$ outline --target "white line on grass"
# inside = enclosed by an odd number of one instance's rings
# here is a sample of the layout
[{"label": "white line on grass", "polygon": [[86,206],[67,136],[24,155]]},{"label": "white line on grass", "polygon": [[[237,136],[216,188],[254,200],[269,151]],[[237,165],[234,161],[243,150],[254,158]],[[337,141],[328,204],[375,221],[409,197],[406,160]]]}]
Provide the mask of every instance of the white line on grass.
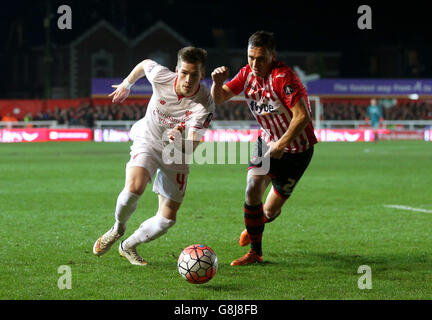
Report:
[{"label": "white line on grass", "polygon": [[399,205],[384,205],[384,207],[399,209],[404,210],[415,211],[419,212],[432,213],[432,210],[428,210],[419,208],[415,208],[407,206]]}]

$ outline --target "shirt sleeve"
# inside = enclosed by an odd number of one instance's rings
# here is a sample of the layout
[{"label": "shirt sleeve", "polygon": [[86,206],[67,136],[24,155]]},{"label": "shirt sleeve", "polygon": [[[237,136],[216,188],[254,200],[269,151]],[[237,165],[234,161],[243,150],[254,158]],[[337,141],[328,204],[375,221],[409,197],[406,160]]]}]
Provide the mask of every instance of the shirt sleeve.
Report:
[{"label": "shirt sleeve", "polygon": [[209,126],[212,120],[213,116],[213,112],[206,112],[200,114],[189,122],[191,123],[187,126],[191,129],[189,130],[195,131],[206,130]]},{"label": "shirt sleeve", "polygon": [[150,83],[162,83],[170,80],[172,75],[172,71],[165,67],[152,60],[148,60],[143,64],[143,68],[146,76]]},{"label": "shirt sleeve", "polygon": [[300,98],[305,97],[307,93],[305,88],[296,74],[291,70],[287,72],[286,77],[279,77],[275,88],[279,97],[286,106],[291,109],[299,100]]},{"label": "shirt sleeve", "polygon": [[205,104],[206,106],[201,104],[197,104],[198,108],[194,108],[198,112],[194,112],[191,118],[186,124],[189,129],[193,131],[200,132],[201,135],[203,135],[205,131],[210,125],[211,121],[212,121],[215,109],[215,105],[210,95],[209,94],[208,100]]},{"label": "shirt sleeve", "polygon": [[246,80],[245,73],[246,75],[246,69],[244,68],[242,68],[234,78],[225,84],[235,95],[239,95],[244,89],[244,85]]}]

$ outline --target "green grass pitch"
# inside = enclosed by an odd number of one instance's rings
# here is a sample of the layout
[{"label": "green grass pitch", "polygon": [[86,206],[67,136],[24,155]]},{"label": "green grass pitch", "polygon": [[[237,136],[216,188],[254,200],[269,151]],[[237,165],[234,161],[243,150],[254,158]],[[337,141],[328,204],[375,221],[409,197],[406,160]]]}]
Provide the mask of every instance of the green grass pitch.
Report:
[{"label": "green grass pitch", "polygon": [[[178,214],[177,224],[165,235],[151,243],[142,245],[137,249],[150,264],[146,267],[133,266],[119,257],[116,245],[100,259],[92,254],[93,242],[113,224],[116,198],[123,187],[125,165],[129,157],[129,143],[67,143],[0,144],[0,299],[146,299],[153,300],[202,299],[243,300],[266,299],[280,300],[293,299],[432,299],[432,143],[420,142],[338,143],[318,143],[310,167],[285,206],[281,216],[275,222],[266,225],[263,242],[265,264],[230,268],[230,262],[247,251],[236,243],[244,225],[242,213],[246,180],[246,165],[192,165],[185,200]],[[204,285],[192,285],[183,280],[177,270],[177,259],[184,246],[202,242],[213,248],[218,256],[219,269],[214,279]],[[129,223],[126,235],[130,235],[144,220],[156,213],[158,199],[149,185]],[[61,265],[70,266],[72,274],[72,289],[59,290],[58,281],[61,275],[58,270]],[[372,289],[359,290],[358,281],[362,275],[357,272],[361,264],[371,267]],[[401,205],[425,210],[423,212],[385,207],[385,205]]]}]

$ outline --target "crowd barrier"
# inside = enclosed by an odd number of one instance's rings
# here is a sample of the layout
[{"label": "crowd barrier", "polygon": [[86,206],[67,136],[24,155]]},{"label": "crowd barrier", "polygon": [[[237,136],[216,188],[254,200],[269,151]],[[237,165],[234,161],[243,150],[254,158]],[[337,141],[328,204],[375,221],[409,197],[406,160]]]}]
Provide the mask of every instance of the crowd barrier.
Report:
[{"label": "crowd barrier", "polygon": [[[59,141],[84,141],[107,142],[126,142],[131,141],[128,130],[120,129],[88,129],[84,128],[70,129],[30,128],[24,129],[0,129],[0,143],[40,142]],[[376,131],[369,129],[364,130],[352,129],[320,129],[314,131],[318,141],[326,142],[371,142],[377,139],[382,140],[417,140],[432,141],[432,130],[405,130],[399,131],[395,130],[381,129]],[[208,129],[202,139],[203,142],[255,142],[260,134],[260,130],[254,129]]]}]

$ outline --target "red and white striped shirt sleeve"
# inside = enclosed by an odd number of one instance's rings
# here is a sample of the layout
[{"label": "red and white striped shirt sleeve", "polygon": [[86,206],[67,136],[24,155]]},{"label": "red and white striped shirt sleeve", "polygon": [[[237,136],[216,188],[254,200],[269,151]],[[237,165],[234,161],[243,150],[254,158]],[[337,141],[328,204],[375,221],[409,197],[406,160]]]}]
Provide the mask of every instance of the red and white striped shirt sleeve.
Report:
[{"label": "red and white striped shirt sleeve", "polygon": [[237,74],[234,78],[225,84],[235,95],[239,95],[244,89],[244,87],[246,79],[246,67],[243,67]]},{"label": "red and white striped shirt sleeve", "polygon": [[279,97],[284,104],[290,109],[298,102],[301,97],[306,97],[307,93],[305,88],[298,77],[293,70],[289,70],[286,76],[277,78],[274,84],[274,88]]}]

